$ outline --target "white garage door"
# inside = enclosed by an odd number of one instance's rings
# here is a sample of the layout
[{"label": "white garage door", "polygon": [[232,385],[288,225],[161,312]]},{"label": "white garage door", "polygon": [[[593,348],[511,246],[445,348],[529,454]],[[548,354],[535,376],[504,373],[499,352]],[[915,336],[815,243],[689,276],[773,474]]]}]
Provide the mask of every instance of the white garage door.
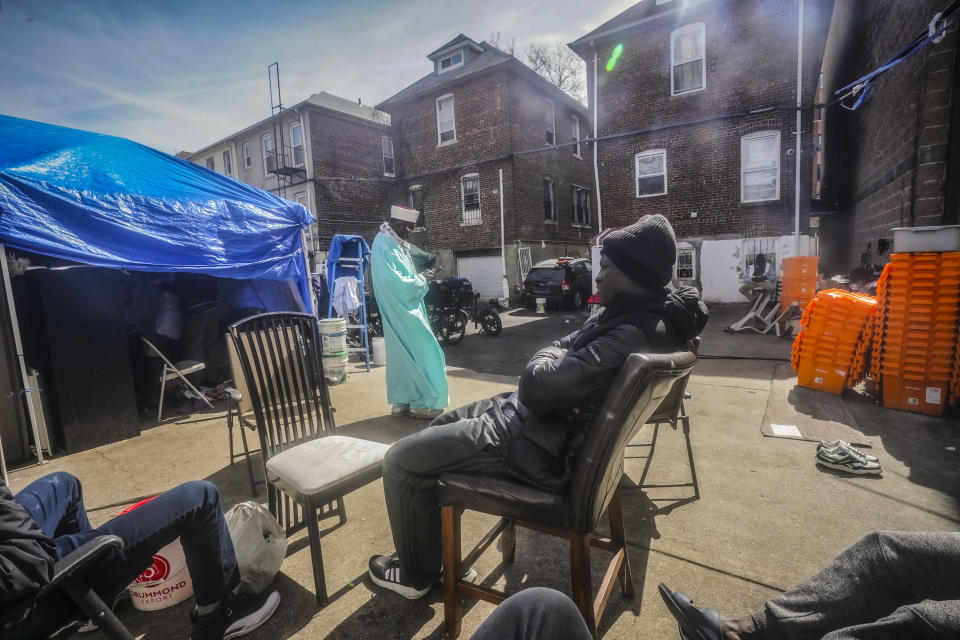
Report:
[{"label": "white garage door", "polygon": [[500,298],[502,294],[502,264],[499,256],[481,256],[477,257],[459,257],[457,263],[459,276],[470,280],[474,290],[481,294],[481,300],[486,300],[490,298]]}]

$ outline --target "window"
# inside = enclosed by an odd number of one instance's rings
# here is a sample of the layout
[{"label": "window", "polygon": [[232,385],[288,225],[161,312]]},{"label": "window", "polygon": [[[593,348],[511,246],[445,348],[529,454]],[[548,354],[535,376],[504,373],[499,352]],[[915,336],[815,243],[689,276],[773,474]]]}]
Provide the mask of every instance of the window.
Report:
[{"label": "window", "polygon": [[764,271],[768,276],[772,276],[775,282],[778,276],[778,250],[779,240],[776,238],[749,238],[743,240],[741,254],[743,258],[743,271],[744,277],[753,275],[755,270],[755,262],[758,254],[763,254],[765,259],[765,266]]},{"label": "window", "polygon": [[395,175],[395,170],[394,153],[392,139],[387,136],[382,136],[382,145],[383,171],[384,175],[392,177]]},{"label": "window", "polygon": [[695,254],[696,248],[685,242],[677,242],[677,255],[676,262],[674,266],[674,280],[694,280],[696,277]]},{"label": "window", "polygon": [[555,111],[554,103],[549,100],[545,100],[544,121],[545,119],[545,140],[548,145],[556,145]]},{"label": "window", "polygon": [[463,50],[461,49],[453,53],[440,59],[438,72],[441,73],[462,65],[463,63]]},{"label": "window", "polygon": [[556,202],[554,184],[552,178],[543,178],[543,213],[545,222],[555,224],[557,220],[556,209]]},{"label": "window", "polygon": [[672,96],[700,90],[705,88],[705,47],[704,40],[705,32],[703,23],[696,23],[674,31],[671,35],[671,72]]},{"label": "window", "polygon": [[635,159],[636,198],[659,195],[667,194],[666,151],[662,149],[654,149],[637,153]]},{"label": "window", "polygon": [[273,141],[271,135],[264,135],[262,138],[262,147],[264,166],[264,176],[268,175],[275,171],[273,148]]},{"label": "window", "polygon": [[293,123],[290,128],[292,155],[292,164],[296,167],[304,166],[304,143],[301,123]]},{"label": "window", "polygon": [[461,188],[461,194],[463,218],[462,225],[472,225],[481,223],[479,174],[468,174],[460,178]]},{"label": "window", "polygon": [[222,157],[225,175],[232,175],[232,165],[231,158],[229,150],[222,151]]},{"label": "window", "polygon": [[578,158],[581,158],[580,132],[580,122],[578,117],[573,116],[571,122],[571,139],[577,143],[572,146],[573,150],[573,155]]},{"label": "window", "polygon": [[411,185],[408,190],[408,201],[409,207],[420,212],[419,217],[415,226],[414,231],[421,231],[425,230],[424,203],[424,197],[422,185]]},{"label": "window", "polygon": [[590,226],[590,190],[572,184],[571,189],[572,213],[572,224],[575,226]]},{"label": "window", "polygon": [[455,142],[456,140],[454,98],[451,94],[437,99],[438,145]]},{"label": "window", "polygon": [[750,202],[779,200],[780,131],[762,131],[741,137],[741,202]]},{"label": "window", "polygon": [[244,161],[244,166],[247,170],[252,167],[252,160],[250,144],[248,143],[243,143],[242,148],[243,155]]},{"label": "window", "polygon": [[206,168],[210,169],[211,170],[215,170],[215,161],[213,157],[208,157],[205,162]]}]

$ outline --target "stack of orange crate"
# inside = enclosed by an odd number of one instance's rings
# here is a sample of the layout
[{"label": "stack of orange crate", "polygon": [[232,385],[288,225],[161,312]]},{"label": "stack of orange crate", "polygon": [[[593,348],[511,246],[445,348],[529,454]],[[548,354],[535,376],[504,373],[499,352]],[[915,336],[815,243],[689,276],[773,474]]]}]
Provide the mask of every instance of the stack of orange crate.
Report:
[{"label": "stack of orange crate", "polygon": [[780,299],[782,311],[788,309],[792,303],[796,303],[802,311],[814,297],[818,283],[817,276],[818,262],[819,258],[815,256],[800,256],[782,259],[782,289]]},{"label": "stack of orange crate", "polygon": [[882,373],[883,351],[888,307],[889,285],[892,264],[886,264],[878,281],[877,292],[878,309],[874,323],[872,336],[868,336],[871,340],[871,354],[868,372],[868,377],[875,388],[871,391],[878,391]]},{"label": "stack of orange crate", "polygon": [[884,300],[885,334],[882,339],[880,371],[882,376],[883,402],[885,407],[915,411],[940,416],[951,398],[951,387],[957,367],[956,355],[958,310],[960,303],[960,252],[945,253],[901,253],[892,255],[888,289]]},{"label": "stack of orange crate", "polygon": [[[798,373],[798,381],[800,385],[839,395],[847,385],[851,375],[858,374],[854,369],[858,348],[862,351],[865,347],[860,346],[869,318],[876,310],[876,300],[869,296],[841,290],[827,290],[819,293],[805,309],[801,319],[801,330],[795,341],[791,360]],[[862,352],[859,360],[864,361]]]}]

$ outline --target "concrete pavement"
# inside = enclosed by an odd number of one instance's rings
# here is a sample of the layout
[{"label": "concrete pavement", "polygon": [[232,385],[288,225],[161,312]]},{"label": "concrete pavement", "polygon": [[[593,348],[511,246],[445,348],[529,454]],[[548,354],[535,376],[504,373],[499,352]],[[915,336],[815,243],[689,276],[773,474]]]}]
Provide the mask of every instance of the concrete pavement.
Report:
[{"label": "concrete pavement", "polygon": [[[807,577],[859,537],[875,529],[956,530],[960,521],[960,452],[960,432],[957,421],[884,410],[868,399],[851,395],[844,401],[865,434],[881,443],[872,451],[885,467],[883,477],[853,477],[820,469],[812,462],[816,444],[764,437],[760,432],[776,367],[789,357],[790,342],[770,336],[723,334],[722,329],[746,311],[741,305],[713,309],[690,388],[693,398],[687,403],[701,499],[691,501],[692,489],[627,489],[623,505],[638,596],[631,601],[614,592],[600,626],[604,638],[676,638],[676,627],[655,590],[660,580],[727,614],[755,610],[767,598]],[[334,638],[369,639],[441,637],[443,621],[440,588],[415,603],[375,589],[365,575],[368,556],[393,550],[379,481],[346,496],[347,525],[330,528],[322,538],[330,605],[317,611],[305,531],[292,537],[286,561],[275,584],[284,601],[273,620],[249,638]],[[37,477],[55,470],[68,470],[83,480],[87,505],[95,525],[110,518],[131,502],[191,479],[207,478],[220,488],[226,507],[250,498],[243,463],[228,465],[223,411],[182,418],[144,432],[140,437],[14,471],[10,482],[15,491]],[[493,339],[470,331],[462,344],[445,348],[453,407],[512,388],[523,363],[538,347],[577,328],[584,318],[580,313],[506,314],[503,334]],[[390,418],[384,390],[384,370],[356,368],[347,384],[331,388],[340,432],[388,443],[426,426],[418,421]],[[515,564],[505,570],[492,550],[476,566],[485,582],[514,591],[533,585],[551,586],[569,593],[567,550],[564,542],[521,529]],[[119,615],[136,636],[151,639],[189,637],[189,602],[157,613],[122,609]],[[681,433],[661,427],[647,483],[681,483],[690,479]],[[467,601],[462,637],[467,639],[492,609],[489,604]],[[643,468],[642,447],[629,448],[624,486],[635,485]],[[465,542],[479,536],[492,524],[491,517],[468,513],[464,519]],[[595,551],[594,582],[599,584],[606,555]],[[649,440],[653,429],[647,426],[634,442]],[[257,477],[263,474],[255,457]]]}]

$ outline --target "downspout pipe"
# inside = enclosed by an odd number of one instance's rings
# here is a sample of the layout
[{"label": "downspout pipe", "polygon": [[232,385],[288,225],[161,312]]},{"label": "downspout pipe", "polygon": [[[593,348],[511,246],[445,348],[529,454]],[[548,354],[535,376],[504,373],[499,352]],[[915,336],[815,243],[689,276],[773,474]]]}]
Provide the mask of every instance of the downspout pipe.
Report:
[{"label": "downspout pipe", "polygon": [[[598,165],[598,143],[596,140],[592,143],[593,149],[593,164],[598,224],[598,234],[603,231],[602,211],[600,189]],[[593,75],[593,124],[594,138],[599,138],[598,113],[598,104],[597,100],[598,90],[598,53],[594,44]]]},{"label": "downspout pipe", "polygon": [[801,159],[802,97],[803,45],[804,0],[798,0],[798,29],[797,52],[796,101],[797,108],[796,113],[795,172],[795,217],[794,224],[795,246],[795,256],[800,256],[800,227]]}]

